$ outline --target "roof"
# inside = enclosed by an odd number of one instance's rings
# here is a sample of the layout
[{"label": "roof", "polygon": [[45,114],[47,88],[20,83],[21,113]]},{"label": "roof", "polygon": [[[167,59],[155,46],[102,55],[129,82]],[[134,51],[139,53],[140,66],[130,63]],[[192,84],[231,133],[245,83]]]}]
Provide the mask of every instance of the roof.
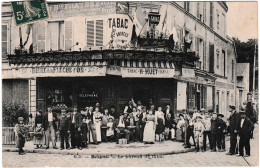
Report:
[{"label": "roof", "polygon": [[249,75],[249,63],[237,63],[237,69],[236,67],[237,75],[238,76],[244,76]]}]

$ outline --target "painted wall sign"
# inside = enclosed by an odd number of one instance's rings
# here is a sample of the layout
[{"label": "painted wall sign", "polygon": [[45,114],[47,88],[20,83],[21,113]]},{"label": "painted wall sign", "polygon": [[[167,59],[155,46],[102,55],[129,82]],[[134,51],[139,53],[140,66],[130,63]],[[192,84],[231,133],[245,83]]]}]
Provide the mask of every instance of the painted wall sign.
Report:
[{"label": "painted wall sign", "polygon": [[80,2],[66,3],[50,4],[49,7],[50,14],[51,18],[60,18],[78,16],[91,16],[100,15],[115,14],[116,12],[116,2],[104,1],[102,2],[95,1],[91,2]]},{"label": "painted wall sign", "polygon": [[12,72],[12,77],[15,78],[24,78],[43,77],[67,77],[86,76],[105,76],[106,74],[106,66],[90,66],[86,67],[80,66],[68,67],[70,66],[64,67],[60,67],[54,66],[52,67],[39,67],[21,68],[13,69]]},{"label": "painted wall sign", "polygon": [[121,76],[122,75],[121,71],[121,67],[120,66],[110,65],[111,66],[107,66],[107,69],[106,74],[111,75]]},{"label": "painted wall sign", "polygon": [[122,77],[125,78],[140,78],[138,77],[147,78],[173,78],[175,74],[175,69],[171,69],[155,68],[131,68],[121,67]]},{"label": "painted wall sign", "polygon": [[130,47],[130,43],[131,41],[133,24],[128,15],[120,14],[118,15],[112,15],[112,16],[108,18],[108,27],[110,31],[110,36],[108,36],[110,39],[110,43],[109,41],[110,48],[113,47],[117,49],[125,49]]},{"label": "painted wall sign", "polygon": [[44,0],[39,0],[37,1],[26,1],[12,2],[12,7],[14,15],[15,21],[16,21],[16,25],[21,25],[29,23],[32,23],[36,21],[48,19],[49,17],[49,15],[46,1]]},{"label": "painted wall sign", "polygon": [[194,69],[186,68],[182,68],[182,76],[186,78],[194,78],[195,77],[195,73]]}]

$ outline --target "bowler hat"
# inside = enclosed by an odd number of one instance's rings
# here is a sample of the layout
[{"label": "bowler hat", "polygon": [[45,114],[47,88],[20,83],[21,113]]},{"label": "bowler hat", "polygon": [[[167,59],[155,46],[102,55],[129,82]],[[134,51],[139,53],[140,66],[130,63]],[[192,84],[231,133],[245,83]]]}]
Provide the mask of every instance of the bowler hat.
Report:
[{"label": "bowler hat", "polygon": [[253,94],[249,92],[248,94],[247,92],[247,95],[251,95]]},{"label": "bowler hat", "polygon": [[179,117],[182,117],[180,116],[184,117],[183,114],[179,114]]},{"label": "bowler hat", "polygon": [[229,109],[230,108],[235,110],[235,106],[229,105]]},{"label": "bowler hat", "polygon": [[223,116],[225,115],[221,114],[216,115],[219,117],[220,116],[221,117],[225,117]]}]

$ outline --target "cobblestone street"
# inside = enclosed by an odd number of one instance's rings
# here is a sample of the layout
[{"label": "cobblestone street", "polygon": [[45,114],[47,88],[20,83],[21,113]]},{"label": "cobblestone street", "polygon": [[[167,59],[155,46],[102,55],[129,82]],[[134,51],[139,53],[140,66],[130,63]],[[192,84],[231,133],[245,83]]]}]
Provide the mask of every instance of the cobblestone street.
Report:
[{"label": "cobblestone street", "polygon": [[[3,152],[3,167],[41,167],[45,166],[58,167],[76,167],[85,166],[83,167],[110,166],[112,167],[117,166],[138,166],[142,167],[146,166],[155,167],[178,167],[195,166],[193,167],[202,166],[214,166],[219,167],[226,166],[258,166],[258,150],[254,147],[258,147],[258,135],[259,134],[255,134],[255,138],[251,140],[251,157],[246,158],[234,156],[230,156],[226,155],[226,152],[209,152],[209,151],[202,153],[203,152],[197,153],[191,152],[180,154],[166,155],[146,156],[142,156],[142,158],[135,156],[135,158],[117,157],[106,156],[107,158],[102,157],[94,158],[90,155],[74,156],[76,155],[69,155],[47,154],[29,153],[20,156],[15,152]],[[229,146],[229,140],[226,143],[228,150]],[[255,133],[259,132],[258,131],[258,125],[255,130]]]}]

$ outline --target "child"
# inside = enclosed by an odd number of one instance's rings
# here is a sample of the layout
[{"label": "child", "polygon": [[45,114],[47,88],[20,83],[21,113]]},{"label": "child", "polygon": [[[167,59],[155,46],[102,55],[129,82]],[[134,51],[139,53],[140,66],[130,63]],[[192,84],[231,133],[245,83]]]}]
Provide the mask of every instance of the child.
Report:
[{"label": "child", "polygon": [[114,117],[113,116],[109,116],[107,126],[106,136],[108,141],[111,142],[113,141],[114,137],[114,132],[113,125]]},{"label": "child", "polygon": [[205,129],[204,126],[203,122],[201,121],[203,117],[200,114],[196,116],[196,121],[194,125],[194,129],[195,143],[195,147],[197,152],[199,152],[201,146],[201,150],[202,149],[203,133]]},{"label": "child", "polygon": [[85,116],[83,119],[83,121],[81,127],[81,131],[82,137],[81,135],[82,139],[82,147],[84,148],[88,148],[87,139],[88,128]]},{"label": "child", "polygon": [[63,109],[61,111],[61,116],[58,121],[58,128],[60,132],[61,143],[60,144],[60,150],[63,150],[64,148],[64,139],[66,144],[66,149],[69,150],[70,148],[69,140],[67,139],[69,139],[70,121],[67,117],[66,115],[66,111],[67,110]]},{"label": "child", "polygon": [[19,155],[24,155],[25,153],[23,149],[25,142],[26,132],[26,128],[24,126],[24,122],[23,124],[24,118],[22,117],[18,117],[18,124],[16,124],[15,128],[16,138],[17,142],[16,140],[16,146],[19,150],[18,149]]},{"label": "child", "polygon": [[224,115],[222,114],[218,114],[217,116],[219,120],[218,119],[219,123],[218,127],[219,129],[219,136],[217,137],[217,141],[219,141],[220,147],[221,148],[217,150],[220,152],[224,152],[226,151],[225,148],[225,137],[224,130],[225,130],[227,126],[225,122],[224,120],[223,122],[223,119]]},{"label": "child", "polygon": [[42,124],[41,123],[37,123],[37,125],[35,129],[33,141],[34,145],[36,145],[36,149],[43,147],[42,146],[43,144],[44,146],[46,142],[45,141],[45,137],[43,131],[45,130],[42,128]]}]

